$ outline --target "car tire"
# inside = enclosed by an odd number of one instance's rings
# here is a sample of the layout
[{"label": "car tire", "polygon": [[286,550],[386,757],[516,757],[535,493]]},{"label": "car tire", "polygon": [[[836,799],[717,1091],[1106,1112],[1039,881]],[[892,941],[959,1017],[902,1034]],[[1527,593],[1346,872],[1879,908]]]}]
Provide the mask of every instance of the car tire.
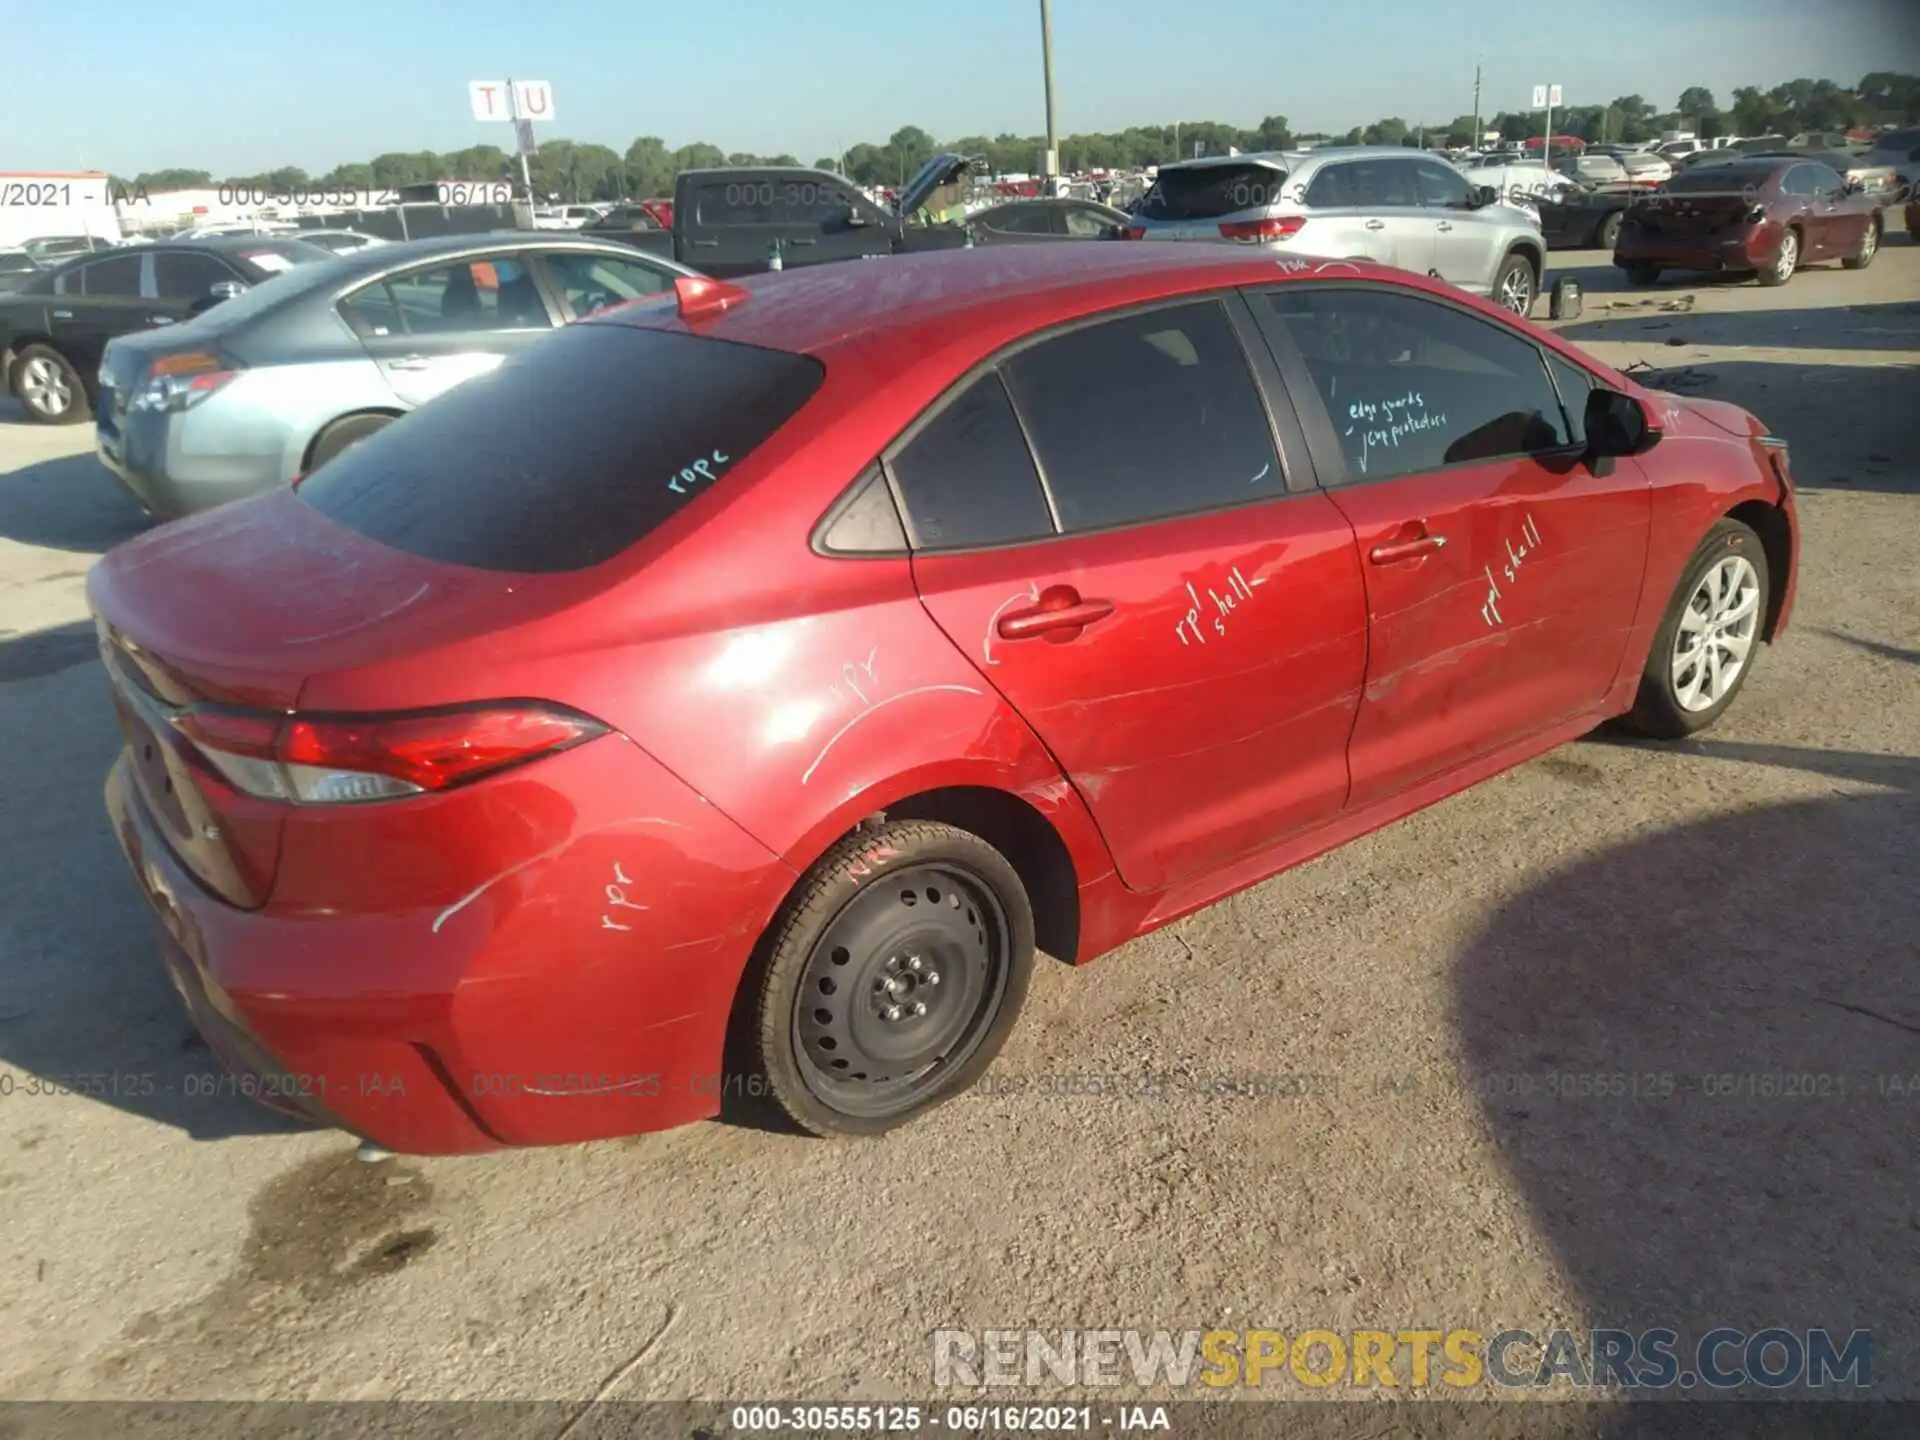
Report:
[{"label": "car tire", "polygon": [[749,968],[751,1057],[765,1084],[757,1088],[798,1128],[815,1136],[839,1138],[879,1134],[909,1121],[968,1089],[991,1064],[1017,1019],[1032,971],[1036,935],[1029,897],[1017,871],[999,851],[976,834],[942,823],[914,820],[861,829],[832,847],[797,886]]},{"label": "car tire", "polygon": [[61,352],[49,345],[31,344],[21,350],[15,360],[8,387],[21,401],[28,418],[36,423],[54,425],[81,423],[91,417],[90,393],[83,377]]},{"label": "car tire", "polygon": [[1801,250],[1800,231],[1790,227],[1782,237],[1776,261],[1757,272],[1758,284],[1767,287],[1776,287],[1784,285],[1792,278],[1798,267]]},{"label": "car tire", "polygon": [[309,450],[307,463],[303,473],[310,474],[350,446],[386,427],[399,417],[385,414],[370,413],[347,416],[330,423],[318,435]]},{"label": "car tire", "polygon": [[1537,296],[1538,282],[1532,264],[1524,254],[1516,251],[1507,255],[1496,272],[1491,294],[1494,303],[1523,318],[1530,315]]},{"label": "car tire", "polygon": [[1653,738],[1678,739],[1704,729],[1719,719],[1739,692],[1751,670],[1768,613],[1771,579],[1763,544],[1751,527],[1725,518],[1714,525],[1686,565],[1653,642],[1633,707],[1622,721],[1628,729]]},{"label": "car tire", "polygon": [[1879,249],[1881,238],[1881,220],[1874,214],[1865,230],[1855,254],[1842,259],[1843,268],[1850,270],[1862,270],[1871,265]]},{"label": "car tire", "polygon": [[1597,230],[1594,243],[1595,248],[1611,251],[1615,247],[1622,227],[1624,212],[1615,211],[1602,219]]},{"label": "car tire", "polygon": [[1649,287],[1657,283],[1662,273],[1661,267],[1643,262],[1633,262],[1623,266],[1626,277],[1631,284],[1641,287]]}]

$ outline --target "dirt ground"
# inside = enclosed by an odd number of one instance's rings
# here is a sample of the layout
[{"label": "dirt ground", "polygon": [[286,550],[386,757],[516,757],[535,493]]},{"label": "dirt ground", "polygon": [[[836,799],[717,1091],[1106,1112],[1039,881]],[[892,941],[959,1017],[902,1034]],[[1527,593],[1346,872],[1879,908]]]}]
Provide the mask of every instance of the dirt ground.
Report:
[{"label": "dirt ground", "polygon": [[[1780,290],[1714,282],[1631,291],[1592,253],[1555,258],[1586,283],[1586,313],[1564,329],[1610,363],[1655,366],[1671,387],[1748,405],[1791,441],[1806,533],[1797,621],[1711,737],[1674,749],[1592,739],[1561,750],[1080,970],[1046,964],[995,1076],[1026,1079],[1025,1093],[969,1096],[893,1137],[843,1147],[714,1123],[624,1142],[479,1159],[356,1163],[345,1136],[288,1129],[238,1100],[27,1095],[29,1077],[119,1072],[178,1078],[210,1068],[152,954],[148,922],[108,832],[98,794],[118,740],[83,612],[85,569],[140,523],[90,456],[90,428],[48,432],[0,410],[0,1078],[0,1398],[930,1398],[934,1329],[1469,1327],[1871,1328],[1876,1395],[1920,1397],[1920,533],[1920,247],[1898,235],[1865,274],[1818,266]],[[1545,1089],[1557,1074],[1674,1075],[1666,1098],[1552,1098]],[[1049,1080],[1149,1073],[1185,1077],[1161,1094],[1036,1094]],[[1851,1093],[1778,1096],[1764,1076],[1846,1076]],[[1278,1378],[1270,1396],[1338,1399]],[[1874,1077],[1915,1077],[1904,1094],[1874,1090]]]}]

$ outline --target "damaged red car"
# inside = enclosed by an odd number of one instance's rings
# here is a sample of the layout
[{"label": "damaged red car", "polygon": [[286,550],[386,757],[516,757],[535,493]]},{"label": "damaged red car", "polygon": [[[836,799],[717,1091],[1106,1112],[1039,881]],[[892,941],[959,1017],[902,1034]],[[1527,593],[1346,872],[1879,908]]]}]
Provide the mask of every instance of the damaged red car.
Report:
[{"label": "damaged red car", "polygon": [[1651,392],[1501,309],[1409,272],[1203,246],[1025,247],[944,252],[706,282],[573,325],[333,459],[296,487],[156,529],[109,554],[88,585],[125,742],[106,785],[112,823],[163,931],[163,960],[206,1038],[263,1098],[397,1152],[441,1153],[588,1140],[692,1122],[749,1095],[822,1136],[882,1132],[968,1089],[1015,1025],[1037,950],[1077,964],[1618,718],[1649,735],[1681,737],[1719,718],[1792,611],[1798,535],[1786,444],[1739,408]]},{"label": "damaged red car", "polygon": [[1614,262],[1635,285],[1652,285],[1666,271],[1752,273],[1762,286],[1783,286],[1806,264],[1837,260],[1847,269],[1866,269],[1879,250],[1884,228],[1877,201],[1830,166],[1804,157],[1770,157],[1705,163],[1681,172],[1654,194],[1636,201],[1625,213],[1614,245]]}]

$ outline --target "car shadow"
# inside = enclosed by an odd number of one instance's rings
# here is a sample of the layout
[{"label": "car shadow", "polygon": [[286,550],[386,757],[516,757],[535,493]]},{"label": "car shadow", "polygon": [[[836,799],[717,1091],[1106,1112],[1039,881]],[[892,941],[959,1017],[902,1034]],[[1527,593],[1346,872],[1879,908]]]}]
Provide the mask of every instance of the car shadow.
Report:
[{"label": "car shadow", "polygon": [[0,538],[49,549],[100,554],[149,527],[152,523],[126,494],[92,453],[82,453],[43,460],[0,474]]},{"label": "car shadow", "polygon": [[1881,303],[1753,310],[1678,312],[1658,308],[1674,300],[1658,293],[1664,285],[1647,295],[1652,304],[1633,313],[1561,324],[1556,333],[1577,343],[1599,341],[1638,342],[1676,346],[1746,347],[1805,350],[1920,351],[1920,300]]},{"label": "car shadow", "polygon": [[100,788],[121,742],[90,623],[78,622],[0,641],[0,795],[9,843],[8,865],[0,868],[0,1071],[15,1094],[45,1087],[68,1090],[203,1139],[296,1131],[301,1126],[223,1090],[221,1062],[201,1043],[157,956],[156,931],[108,825]]},{"label": "car shadow", "polygon": [[[1577,1295],[1585,1326],[1678,1330],[1680,1371],[1691,1373],[1692,1345],[1714,1328],[1828,1330],[1841,1349],[1855,1330],[1871,1330],[1871,1376],[1881,1393],[1913,1386],[1920,1353],[1920,1158],[1913,1145],[1920,1101],[1920,990],[1915,987],[1920,890],[1911,880],[1920,830],[1920,758],[1703,739],[1680,752],[1736,766],[1780,767],[1829,781],[1835,793],[1730,812],[1641,836],[1558,872],[1515,899],[1465,949],[1453,978],[1451,1007],[1469,1084],[1507,1172]],[[1627,1406],[1617,1434],[1640,1434],[1638,1415],[1706,1416],[1723,1407]],[[1827,1434],[1865,1434],[1875,1406],[1841,1424]],[[1659,1390],[1665,1399],[1742,1394],[1699,1387]]]},{"label": "car shadow", "polygon": [[1824,628],[1822,632],[1832,638],[1881,659],[1910,664],[1920,665],[1920,649],[1911,649],[1853,635],[1830,628]]}]

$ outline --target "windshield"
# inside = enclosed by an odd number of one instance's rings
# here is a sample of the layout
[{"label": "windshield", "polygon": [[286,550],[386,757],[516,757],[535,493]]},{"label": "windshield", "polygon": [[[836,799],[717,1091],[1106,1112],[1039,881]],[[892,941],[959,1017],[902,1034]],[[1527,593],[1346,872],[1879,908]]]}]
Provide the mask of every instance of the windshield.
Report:
[{"label": "windshield", "polygon": [[1173,221],[1213,219],[1245,210],[1264,208],[1281,202],[1288,171],[1277,165],[1255,162],[1244,164],[1213,165],[1164,168],[1142,204],[1140,214],[1148,219]]},{"label": "windshield", "polygon": [[[328,252],[312,245],[262,245],[224,252],[245,262],[249,273],[260,275],[246,291],[209,309],[193,323],[224,328],[245,321],[316,290],[338,283],[338,267],[343,263]],[[281,268],[276,269],[272,264],[262,267],[257,257],[262,251]],[[283,258],[272,252],[282,249],[298,252],[293,258]]]}]

